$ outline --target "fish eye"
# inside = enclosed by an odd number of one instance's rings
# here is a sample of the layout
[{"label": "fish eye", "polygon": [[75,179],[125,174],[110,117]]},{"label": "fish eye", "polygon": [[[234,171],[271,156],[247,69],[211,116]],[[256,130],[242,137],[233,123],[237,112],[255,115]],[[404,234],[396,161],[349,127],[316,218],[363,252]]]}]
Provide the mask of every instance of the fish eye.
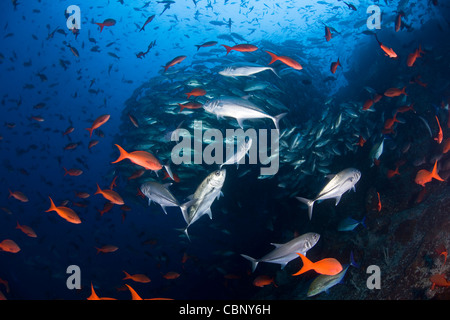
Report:
[{"label": "fish eye", "polygon": [[221,175],[220,174],[220,171],[216,171],[215,174],[217,176]]}]

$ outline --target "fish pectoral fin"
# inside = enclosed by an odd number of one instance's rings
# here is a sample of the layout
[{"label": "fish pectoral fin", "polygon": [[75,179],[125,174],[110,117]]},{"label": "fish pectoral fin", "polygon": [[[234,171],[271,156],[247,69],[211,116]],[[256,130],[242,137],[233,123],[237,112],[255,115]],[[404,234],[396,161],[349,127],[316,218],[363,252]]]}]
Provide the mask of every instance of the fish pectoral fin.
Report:
[{"label": "fish pectoral fin", "polygon": [[220,191],[217,196],[216,199],[217,200],[221,198],[219,197],[224,197],[224,195],[222,191]]},{"label": "fish pectoral fin", "polygon": [[356,192],[356,185],[353,185],[351,189],[355,192]]},{"label": "fish pectoral fin", "polygon": [[212,221],[212,212],[210,208],[204,213],[208,214],[209,217]]},{"label": "fish pectoral fin", "polygon": [[149,207],[152,201],[149,197],[148,201],[148,205]]},{"label": "fish pectoral fin", "polygon": [[167,215],[167,212],[165,206],[161,205],[161,207],[166,215]]},{"label": "fish pectoral fin", "polygon": [[242,130],[243,128],[244,130],[243,123],[244,119],[236,119],[238,123]]},{"label": "fish pectoral fin", "polygon": [[335,206],[337,206],[340,201],[342,195],[340,195],[335,198],[336,200]]}]

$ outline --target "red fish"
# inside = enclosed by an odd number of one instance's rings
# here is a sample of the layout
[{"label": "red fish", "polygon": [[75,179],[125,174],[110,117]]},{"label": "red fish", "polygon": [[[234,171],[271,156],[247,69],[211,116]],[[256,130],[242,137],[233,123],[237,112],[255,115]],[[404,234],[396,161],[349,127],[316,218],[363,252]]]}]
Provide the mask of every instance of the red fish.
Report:
[{"label": "red fish", "polygon": [[382,208],[380,197],[380,195],[378,191],[377,194],[378,200],[377,207],[377,211],[380,212]]},{"label": "red fish", "polygon": [[415,183],[423,186],[424,188],[426,183],[431,182],[433,178],[440,181],[445,181],[438,175],[437,168],[437,161],[436,159],[432,172],[430,172],[427,170],[423,169],[419,171],[418,172],[415,179]]},{"label": "red fish", "polygon": [[137,274],[131,275],[125,271],[122,271],[125,273],[125,277],[121,280],[132,280],[136,282],[144,283],[148,283],[151,282],[150,278],[144,274]]},{"label": "red fish", "polygon": [[139,128],[139,125],[137,120],[133,115],[129,114],[128,115],[128,116],[133,125],[137,128]]},{"label": "red fish", "polygon": [[358,146],[363,147],[366,141],[360,134],[359,139],[357,145],[360,145]]},{"label": "red fish", "polygon": [[412,67],[414,64],[417,58],[421,58],[422,56],[419,54],[423,54],[426,52],[422,51],[420,44],[419,47],[419,48],[414,51],[414,52],[409,54],[407,60],[407,65],[408,67]]},{"label": "red fish", "polygon": [[202,108],[203,105],[201,103],[193,102],[189,102],[184,104],[177,103],[180,107],[180,111],[178,112],[182,112],[185,108],[188,109],[198,109]]},{"label": "red fish", "polygon": [[99,209],[98,211],[102,217],[103,214],[108,212],[113,208],[114,204],[110,202],[106,202],[102,210],[100,211]]},{"label": "red fish", "polygon": [[99,143],[99,140],[93,140],[89,142],[88,147],[90,149]]},{"label": "red fish", "polygon": [[166,279],[167,279],[171,280],[176,279],[180,276],[180,274],[176,272],[168,272],[162,276]]},{"label": "red fish", "polygon": [[103,29],[106,25],[107,27],[114,26],[116,23],[117,22],[113,19],[107,19],[105,20],[101,23],[94,23],[97,24],[99,27],[100,25],[100,31],[101,33]]},{"label": "red fish", "polygon": [[266,275],[261,275],[257,277],[256,277],[253,282],[253,285],[259,287],[263,287],[267,285],[269,285],[273,283],[273,284],[276,288],[277,286],[274,281],[274,278]]},{"label": "red fish", "polygon": [[294,276],[302,274],[310,270],[313,270],[320,274],[329,275],[335,275],[342,271],[342,265],[336,259],[332,258],[326,258],[321,260],[314,263],[307,258],[301,253],[296,253],[302,258],[303,266],[297,273],[293,274]]},{"label": "red fish", "polygon": [[432,283],[431,291],[432,289],[433,291],[436,286],[443,287],[450,287],[450,281],[447,280],[443,274],[436,274],[430,277],[430,280]]},{"label": "red fish", "polygon": [[376,103],[380,101],[383,96],[383,95],[376,93],[373,99],[373,102]]},{"label": "red fish", "polygon": [[395,176],[396,175],[400,175],[399,171],[399,167],[398,165],[395,169],[395,170],[390,169],[390,170],[387,171],[387,176],[389,179]]},{"label": "red fish", "polygon": [[443,135],[442,128],[441,128],[439,120],[437,116],[436,117],[435,115],[438,126],[439,130],[437,135],[438,136],[433,139],[439,143],[437,144],[441,144],[443,139]]},{"label": "red fish", "polygon": [[395,32],[398,32],[400,30],[402,21],[401,20],[402,16],[404,16],[404,13],[403,12],[399,12],[397,16],[396,15],[395,24]]},{"label": "red fish", "polygon": [[329,27],[325,26],[325,37],[327,42],[331,40],[332,36],[331,32]]},{"label": "red fish", "polygon": [[380,47],[385,53],[385,55],[389,57],[394,59],[398,58],[397,54],[395,52],[392,48],[389,48],[381,43],[378,39],[376,35],[375,36],[377,41]]},{"label": "red fish", "polygon": [[64,166],[63,168],[65,171],[65,172],[64,176],[68,175],[73,176],[80,176],[83,172],[82,170],[74,168],[72,169],[67,170]]},{"label": "red fish", "polygon": [[332,62],[331,64],[330,71],[334,74],[336,71],[338,66],[341,66],[342,67],[341,63],[340,65],[339,57],[337,61],[338,62]]},{"label": "red fish", "polygon": [[67,207],[62,206],[56,207],[51,198],[49,197],[51,204],[50,208],[46,211],[45,212],[55,211],[58,215],[67,221],[71,223],[77,224],[81,223],[81,221],[76,213],[71,209]]},{"label": "red fish", "polygon": [[421,77],[422,76],[418,75],[414,77],[410,80],[409,84],[410,83],[415,83],[425,88],[426,88],[428,84],[421,81]]},{"label": "red fish", "polygon": [[182,62],[185,58],[186,60],[186,56],[182,55],[183,56],[179,56],[173,59],[167,63],[165,64],[167,65],[163,66],[164,70],[164,72],[166,72],[168,68],[173,66],[177,64]]},{"label": "red fish", "polygon": [[93,130],[97,129],[104,124],[110,119],[110,115],[108,114],[104,115],[99,116],[95,121],[94,121],[92,126],[90,127],[92,128],[86,128],[90,133],[90,137],[92,137],[92,134]]},{"label": "red fish", "polygon": [[106,190],[101,190],[98,184],[97,185],[97,191],[93,194],[95,195],[100,194],[106,199],[110,201],[111,203],[119,205],[123,205],[125,203],[124,202],[121,196],[116,192],[112,190],[104,189]]},{"label": "red fish", "polygon": [[6,239],[1,242],[0,243],[0,251],[10,252],[11,253],[16,253],[20,251],[21,250],[19,246],[12,240],[8,239]]},{"label": "red fish", "polygon": [[153,15],[149,17],[139,31],[140,32],[144,30],[145,26],[149,23],[154,19],[155,15]]},{"label": "red fish", "polygon": [[393,87],[395,88],[390,88],[385,91],[384,94],[385,96],[390,97],[396,97],[401,95],[402,94],[406,95],[407,97],[407,93],[405,91],[406,87],[404,87],[401,89],[397,88]]},{"label": "red fish", "polygon": [[100,248],[96,247],[95,247],[97,251],[97,254],[102,253],[109,253],[117,251],[119,248],[117,246],[111,245],[105,245]]},{"label": "red fish", "polygon": [[17,222],[16,229],[18,229],[20,230],[28,236],[31,237],[36,238],[37,236],[33,229],[31,227],[24,225],[20,225],[18,221]]},{"label": "red fish", "polygon": [[12,192],[13,191],[9,190],[9,194],[8,198],[13,197],[18,200],[22,202],[28,202],[29,200],[27,196],[21,192],[20,191],[16,191]]},{"label": "red fish", "polygon": [[278,56],[272,52],[266,51],[271,57],[272,58],[269,64],[269,65],[275,62],[276,61],[280,61],[292,68],[297,70],[301,70],[303,69],[301,65],[298,62],[291,58],[286,56]]},{"label": "red fish", "polygon": [[415,114],[416,112],[414,108],[414,103],[412,103],[409,105],[402,106],[397,109],[397,113],[404,113],[409,111],[413,111]]},{"label": "red fish", "polygon": [[436,253],[440,256],[444,256],[444,261],[443,265],[445,265],[447,258],[448,254],[448,250],[446,249],[444,245],[441,244],[436,250]]},{"label": "red fish", "polygon": [[200,45],[195,45],[197,48],[197,52],[200,48],[205,47],[210,47],[215,45],[219,42],[215,41],[209,41]]},{"label": "red fish", "polygon": [[135,151],[128,153],[123,148],[116,144],[115,145],[119,150],[120,154],[118,159],[111,163],[116,163],[126,159],[129,159],[133,163],[143,167],[148,170],[152,170],[156,171],[162,169],[162,165],[157,158],[148,152],[144,151]]},{"label": "red fish", "polygon": [[375,102],[371,99],[368,99],[368,101],[367,99],[363,105],[363,109],[362,107],[363,110],[367,110],[371,108],[371,107],[374,103]]},{"label": "red fish", "polygon": [[205,90],[201,88],[194,88],[194,89],[187,93],[184,93],[187,95],[187,99],[188,99],[192,96],[196,97],[200,96],[204,96],[206,94],[206,90]]},{"label": "red fish", "polygon": [[252,52],[258,50],[258,47],[250,44],[239,44],[232,47],[224,45],[222,45],[226,50],[227,51],[226,55],[232,51],[232,50],[240,52]]},{"label": "red fish", "polygon": [[397,113],[396,112],[393,118],[390,118],[386,119],[385,123],[384,124],[384,130],[389,130],[393,128],[394,123],[399,122],[396,117]]}]

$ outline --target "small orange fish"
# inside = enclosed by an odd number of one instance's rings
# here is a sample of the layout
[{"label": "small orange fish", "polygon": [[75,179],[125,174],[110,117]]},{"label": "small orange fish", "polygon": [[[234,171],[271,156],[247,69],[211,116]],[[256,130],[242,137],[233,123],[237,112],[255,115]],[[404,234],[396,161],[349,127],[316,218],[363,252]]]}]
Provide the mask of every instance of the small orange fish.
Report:
[{"label": "small orange fish", "polygon": [[105,26],[111,27],[109,26],[114,26],[116,23],[117,22],[113,19],[107,19],[102,22],[103,23],[99,23],[93,22],[96,24],[99,26],[100,26],[100,32],[102,32],[102,31]]},{"label": "small orange fish", "polygon": [[97,247],[95,247],[97,251],[97,254],[102,253],[111,253],[117,251],[119,248],[117,246],[111,245],[105,245],[99,248]]},{"label": "small orange fish", "polygon": [[77,214],[71,209],[67,207],[62,206],[56,207],[52,199],[49,197],[51,204],[50,208],[46,211],[45,212],[55,211],[58,215],[67,221],[71,223],[77,224],[81,223],[81,221]]},{"label": "small orange fish", "polygon": [[177,103],[180,108],[180,111],[178,112],[182,112],[185,108],[188,109],[199,109],[203,107],[204,106],[200,103],[195,102],[191,101],[184,104]]},{"label": "small orange fish", "polygon": [[90,197],[90,194],[85,192],[76,192],[75,190],[75,196],[82,199],[85,199]]},{"label": "small orange fish", "polygon": [[443,265],[445,265],[447,259],[448,253],[448,251],[445,247],[445,246],[441,244],[436,250],[436,253],[440,256],[444,256],[444,261]]},{"label": "small orange fish", "polygon": [[386,46],[378,40],[377,35],[375,35],[375,37],[380,47],[385,53],[385,55],[389,57],[394,59],[399,58],[393,49]]},{"label": "small orange fish", "polygon": [[121,196],[116,192],[112,190],[104,189],[106,190],[101,190],[98,184],[97,185],[97,191],[93,194],[95,195],[100,194],[106,199],[110,201],[111,203],[119,205],[123,205],[125,203],[124,202]]},{"label": "small orange fish", "polygon": [[125,271],[122,271],[125,273],[125,277],[121,280],[132,280],[136,282],[144,283],[148,283],[151,282],[150,278],[143,274],[137,274],[131,275]]},{"label": "small orange fish", "polygon": [[399,122],[396,117],[397,113],[396,113],[393,118],[386,119],[385,123],[384,124],[384,129],[387,130],[392,129],[394,124],[397,122]]},{"label": "small orange fish", "polygon": [[132,175],[128,177],[128,180],[131,180],[136,179],[142,176],[145,172],[145,170],[144,169],[140,169],[132,173]]},{"label": "small orange fish", "polygon": [[301,65],[298,62],[291,58],[286,56],[278,56],[272,52],[266,51],[271,57],[271,61],[270,61],[269,65],[275,62],[276,61],[280,61],[290,67],[297,70],[301,70],[303,69]]},{"label": "small orange fish", "polygon": [[359,139],[359,140],[357,144],[358,145],[361,147],[363,147],[366,141],[360,134]]},{"label": "small orange fish", "polygon": [[437,137],[436,137],[433,139],[439,143],[437,144],[441,144],[443,139],[443,132],[441,127],[440,124],[439,120],[437,116],[435,116],[438,126],[439,129]]},{"label": "small orange fish", "polygon": [[399,12],[397,16],[396,15],[395,24],[395,32],[398,32],[400,30],[401,26],[401,17],[405,15],[404,14],[403,12]]},{"label": "small orange fish", "polygon": [[10,252],[11,253],[16,253],[20,251],[21,250],[19,246],[12,240],[8,239],[6,239],[1,242],[0,243],[0,251]]},{"label": "small orange fish", "polygon": [[254,286],[261,287],[272,284],[272,282],[275,287],[279,287],[275,284],[273,276],[272,278],[266,275],[260,275],[254,279],[253,284]]},{"label": "small orange fish", "polygon": [[432,172],[430,172],[427,170],[423,169],[419,171],[418,172],[415,179],[415,183],[423,186],[424,188],[426,183],[431,182],[433,178],[440,181],[445,181],[438,175],[437,170],[437,161],[436,159]]},{"label": "small orange fish", "polygon": [[341,63],[340,65],[339,57],[337,61],[338,62],[332,62],[330,69],[330,71],[334,74],[336,71],[338,66],[341,66],[342,67]]},{"label": "small orange fish", "polygon": [[252,52],[258,50],[258,47],[250,44],[239,44],[232,47],[226,45],[222,45],[226,50],[227,51],[226,55],[228,55],[232,50],[240,52]]},{"label": "small orange fish", "polygon": [[325,37],[327,42],[331,40],[332,36],[331,32],[329,27],[325,26]]},{"label": "small orange fish", "polygon": [[139,128],[139,124],[137,120],[134,116],[129,113],[128,116],[133,125],[137,128]]},{"label": "small orange fish", "polygon": [[113,298],[103,297],[99,297],[96,293],[94,289],[92,282],[91,284],[91,295],[86,299],[89,300],[117,300]]},{"label": "small orange fish", "polygon": [[102,210],[100,211],[99,209],[98,211],[102,217],[103,214],[108,212],[113,208],[114,204],[110,202],[106,202]]},{"label": "small orange fish", "polygon": [[377,211],[380,212],[382,208],[380,197],[379,191],[378,193],[377,191],[378,200],[377,207]]},{"label": "small orange fish", "polygon": [[20,191],[16,191],[12,192],[13,191],[9,190],[9,194],[8,198],[12,197],[22,202],[27,202],[29,201],[28,197],[21,192]]},{"label": "small orange fish", "polygon": [[132,300],[174,300],[170,298],[149,298],[145,299],[141,298],[137,292],[130,286],[127,284],[124,285],[130,290]]},{"label": "small orange fish", "polygon": [[120,154],[118,159],[111,163],[116,163],[121,161],[127,159],[136,164],[143,167],[148,170],[152,170],[156,171],[162,169],[162,165],[157,158],[148,152],[144,151],[135,151],[128,153],[123,148],[116,144],[115,145],[119,150]]},{"label": "small orange fish", "polygon": [[100,116],[94,121],[92,126],[90,128],[86,128],[86,130],[88,130],[90,134],[90,137],[92,137],[92,132],[96,129],[97,129],[104,124],[110,119],[110,115],[109,114],[105,114]]},{"label": "small orange fish", "polygon": [[187,99],[188,99],[192,96],[196,97],[200,96],[204,96],[206,94],[206,90],[205,90],[201,88],[194,88],[194,89],[187,93],[184,93],[187,95]]},{"label": "small orange fish", "polygon": [[332,258],[326,258],[313,263],[301,253],[297,253],[301,258],[303,263],[303,267],[296,273],[292,275],[296,276],[302,274],[310,270],[313,270],[320,274],[329,275],[335,275],[342,271],[342,265],[336,259]]},{"label": "small orange fish", "polygon": [[397,166],[395,170],[390,169],[390,170],[387,171],[387,176],[389,179],[395,176],[396,175],[400,175],[399,170],[399,166]]},{"label": "small orange fish", "polygon": [[396,97],[401,95],[402,94],[403,94],[407,96],[407,93],[405,91],[406,87],[404,87],[401,89],[397,88],[393,87],[395,88],[390,88],[385,91],[384,95],[388,97]]},{"label": "small orange fish", "polygon": [[402,106],[397,109],[397,113],[404,113],[409,111],[413,111],[415,114],[416,112],[414,108],[414,103],[412,103],[409,105]]},{"label": "small orange fish", "polygon": [[73,176],[80,176],[83,172],[82,170],[74,168],[68,170],[64,167],[62,168],[66,171],[65,172],[64,176],[68,175]]},{"label": "small orange fish", "polygon": [[430,282],[431,280],[432,284],[431,290],[434,290],[435,286],[444,287],[450,287],[450,281],[447,280],[443,274],[436,274],[430,277]]},{"label": "small orange fish", "polygon": [[171,280],[176,279],[180,276],[180,274],[176,272],[168,272],[162,276],[166,279],[167,279]]},{"label": "small orange fish", "polygon": [[367,110],[371,108],[371,107],[374,103],[375,102],[371,99],[368,99],[368,101],[367,99],[363,105],[363,109],[362,107],[363,110]]},{"label": "small orange fish", "polygon": [[99,143],[99,140],[93,140],[89,142],[88,149],[90,149]]},{"label": "small orange fish", "polygon": [[422,56],[420,55],[425,53],[426,52],[422,51],[420,44],[419,47],[419,48],[414,51],[414,52],[409,54],[407,58],[407,65],[408,67],[412,67],[414,64],[417,58],[421,58]]},{"label": "small orange fish", "polygon": [[173,66],[177,64],[182,62],[188,56],[183,55],[182,56],[178,56],[170,61],[165,64],[167,65],[163,66],[165,73],[168,69],[168,68]]},{"label": "small orange fish", "polygon": [[24,225],[20,225],[18,221],[17,222],[16,229],[18,229],[20,230],[28,236],[31,237],[36,238],[37,236],[33,229],[31,227]]}]

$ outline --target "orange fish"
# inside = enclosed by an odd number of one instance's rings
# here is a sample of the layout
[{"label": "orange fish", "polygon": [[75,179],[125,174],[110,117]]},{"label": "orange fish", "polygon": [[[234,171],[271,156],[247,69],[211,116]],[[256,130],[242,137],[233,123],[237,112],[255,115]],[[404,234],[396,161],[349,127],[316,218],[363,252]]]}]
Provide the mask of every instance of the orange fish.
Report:
[{"label": "orange fish", "polygon": [[128,153],[123,148],[116,144],[114,145],[119,149],[120,153],[119,158],[115,161],[111,163],[116,163],[128,158],[131,162],[143,167],[148,170],[152,170],[156,171],[162,169],[162,166],[157,158],[148,152],[144,151],[135,151]]},{"label": "orange fish", "polygon": [[21,192],[20,191],[16,191],[12,192],[12,191],[8,189],[9,190],[9,194],[8,198],[12,197],[22,202],[28,202],[29,200],[26,195],[25,195]]},{"label": "orange fish", "polygon": [[359,140],[357,144],[358,145],[361,147],[363,147],[366,141],[360,134],[359,139]]},{"label": "orange fish", "polygon": [[423,186],[424,188],[426,183],[431,182],[433,178],[440,181],[445,181],[438,175],[437,170],[437,159],[433,168],[432,173],[427,170],[423,169],[419,171],[418,172],[415,179],[415,183]]},{"label": "orange fish", "polygon": [[85,199],[90,197],[90,194],[89,194],[85,192],[76,192],[75,190],[75,196],[82,199]]},{"label": "orange fish", "polygon": [[112,181],[109,187],[109,190],[113,190],[113,188],[117,186],[116,179],[117,181],[117,176],[115,176]]},{"label": "orange fish", "polygon": [[97,251],[97,254],[101,253],[99,252],[106,253],[111,253],[117,251],[119,248],[117,246],[111,245],[105,245],[100,248],[96,247],[95,247]]},{"label": "orange fish", "polygon": [[162,276],[166,279],[172,280],[173,279],[177,279],[180,275],[179,273],[175,272],[168,272]]},{"label": "orange fish", "polygon": [[114,204],[110,202],[106,202],[102,210],[100,211],[99,209],[98,211],[101,215],[102,216],[103,214],[108,212],[113,208]]},{"label": "orange fish", "polygon": [[396,97],[401,95],[402,94],[406,95],[407,97],[407,93],[405,91],[406,87],[404,87],[401,89],[397,88],[393,87],[395,88],[390,88],[385,91],[384,94],[385,96],[390,97]]},{"label": "orange fish", "polygon": [[336,71],[338,66],[341,66],[342,67],[341,63],[340,65],[339,57],[337,61],[338,62],[332,62],[330,69],[330,71],[334,74]]},{"label": "orange fish", "polygon": [[439,120],[437,116],[435,116],[438,126],[439,129],[437,137],[436,137],[433,139],[439,143],[437,144],[441,144],[443,139],[443,135],[442,128],[441,128]]},{"label": "orange fish", "polygon": [[385,55],[389,57],[390,58],[396,59],[398,57],[394,50],[392,48],[388,48],[388,47],[384,45],[378,40],[377,35],[375,35],[377,41],[380,47],[385,53]]},{"label": "orange fish", "polygon": [[110,116],[111,115],[105,114],[107,115],[102,115],[100,116],[94,121],[92,126],[90,127],[92,128],[86,128],[86,130],[88,130],[90,134],[90,137],[92,137],[92,131],[98,128],[104,124],[109,120]]},{"label": "orange fish", "polygon": [[327,42],[331,40],[332,36],[331,31],[330,33],[330,28],[326,26],[325,27],[325,37]]},{"label": "orange fish", "polygon": [[222,45],[226,50],[227,51],[226,55],[228,55],[232,50],[240,52],[252,52],[258,50],[258,47],[250,44],[239,44],[232,47],[226,45]]},{"label": "orange fish", "polygon": [[125,277],[121,280],[132,280],[136,282],[144,283],[148,283],[151,282],[150,278],[143,274],[137,274],[131,275],[126,272],[126,271],[122,271],[125,273]]},{"label": "orange fish", "polygon": [[68,175],[73,176],[78,176],[82,174],[83,172],[83,171],[79,169],[75,169],[75,168],[67,170],[64,166],[63,168],[65,171],[65,172],[64,176]]},{"label": "orange fish", "polygon": [[399,12],[395,20],[395,32],[398,32],[400,30],[401,26],[401,17],[405,15],[404,14],[403,12]]},{"label": "orange fish", "polygon": [[387,171],[387,176],[389,179],[395,176],[396,175],[400,175],[399,170],[399,166],[397,166],[395,170],[390,169],[390,170]]},{"label": "orange fish", "polygon": [[99,27],[100,25],[100,32],[102,32],[102,31],[105,26],[114,26],[116,23],[117,22],[113,19],[107,19],[102,22],[104,23],[94,23],[97,24]]},{"label": "orange fish", "polygon": [[384,124],[384,129],[387,130],[392,129],[392,128],[394,124],[394,123],[399,122],[396,117],[397,113],[396,112],[393,118],[390,118],[386,119],[386,120]]},{"label": "orange fish", "polygon": [[408,67],[412,67],[414,64],[417,58],[421,58],[422,56],[420,55],[425,53],[426,52],[422,51],[420,44],[419,47],[419,48],[414,51],[414,52],[409,54],[407,58],[407,65]]},{"label": "orange fish", "polygon": [[362,107],[363,110],[367,110],[371,108],[371,107],[374,103],[375,102],[371,99],[368,99],[368,101],[367,99],[363,105],[363,109]]},{"label": "orange fish", "polygon": [[183,56],[178,56],[171,60],[172,61],[167,62],[165,66],[163,66],[164,70],[164,72],[166,72],[168,68],[173,66],[177,64],[182,62],[185,58],[186,60],[186,56],[182,55]]},{"label": "orange fish", "polygon": [[46,211],[45,212],[55,211],[58,215],[67,221],[71,223],[77,224],[81,223],[81,221],[77,214],[71,209],[67,207],[62,206],[56,207],[52,199],[49,197],[51,204],[50,208]]},{"label": "orange fish", "polygon": [[310,270],[313,270],[320,274],[329,275],[335,275],[342,271],[342,265],[336,259],[332,258],[326,258],[321,260],[314,263],[307,258],[301,253],[296,253],[302,258],[303,266],[297,273],[293,274],[294,276],[302,274]]},{"label": "orange fish", "polygon": [[10,252],[11,253],[16,253],[20,251],[21,250],[19,246],[12,240],[8,239],[6,239],[1,242],[0,243],[0,251]]},{"label": "orange fish", "polygon": [[301,65],[298,62],[291,58],[286,56],[278,56],[272,52],[266,51],[271,57],[271,61],[270,61],[269,65],[275,62],[276,61],[280,61],[285,64],[292,68],[297,70],[301,70],[303,69]]},{"label": "orange fish", "polygon": [[91,295],[86,299],[89,300],[117,300],[113,298],[104,297],[100,297],[96,294],[92,283],[91,284]]},{"label": "orange fish", "polygon": [[444,287],[450,287],[450,281],[447,280],[443,274],[436,274],[430,277],[430,282],[431,280],[432,284],[431,290],[434,290],[435,286]]},{"label": "orange fish", "polygon": [[31,227],[24,225],[20,225],[18,221],[17,222],[16,229],[20,229],[23,232],[28,236],[31,237],[36,238],[37,236],[33,229]]},{"label": "orange fish", "polygon": [[444,261],[443,265],[445,265],[447,258],[448,254],[448,250],[446,249],[444,245],[441,244],[436,250],[436,253],[440,256],[444,256]]},{"label": "orange fish", "polygon": [[180,107],[180,111],[178,112],[182,112],[185,108],[188,109],[198,109],[202,108],[203,105],[200,103],[194,102],[193,101],[183,104],[177,103]]},{"label": "orange fish", "polygon": [[380,212],[382,208],[380,197],[380,195],[377,191],[378,200],[377,207],[377,211]]},{"label": "orange fish", "polygon": [[170,298],[151,298],[145,299],[141,298],[137,292],[130,286],[127,284],[124,285],[130,290],[132,300],[174,300]]},{"label": "orange fish", "polygon": [[133,115],[129,114],[128,115],[128,116],[133,125],[137,128],[139,128],[139,125],[137,120]]},{"label": "orange fish", "polygon": [[373,99],[373,102],[376,103],[380,101],[383,96],[383,95],[377,93],[377,95],[376,93]]},{"label": "orange fish", "polygon": [[129,178],[128,176],[128,180],[131,180],[136,179],[142,176],[145,172],[145,170],[144,169],[140,169],[136,171],[132,173],[132,174]]},{"label": "orange fish", "polygon": [[38,122],[44,122],[45,120],[43,117],[39,116],[33,116],[30,118]]},{"label": "orange fish", "polygon": [[204,96],[206,94],[206,90],[199,88],[194,88],[194,89],[187,93],[184,93],[187,95],[187,99],[188,99],[192,96],[196,97],[200,96]]},{"label": "orange fish", "polygon": [[416,112],[414,108],[414,103],[412,103],[409,105],[402,106],[397,109],[397,113],[404,113],[409,111],[413,111],[415,114]]},{"label": "orange fish", "polygon": [[443,148],[443,153],[446,154],[450,149],[450,138],[446,138],[444,141]]},{"label": "orange fish", "polygon": [[273,283],[276,288],[277,286],[274,281],[274,278],[266,275],[260,275],[254,279],[253,284],[254,286],[261,287],[272,284]]},{"label": "orange fish", "polygon": [[421,77],[422,76],[418,75],[414,77],[410,80],[409,84],[410,83],[415,83],[425,88],[426,88],[428,84],[421,81]]},{"label": "orange fish", "polygon": [[108,190],[108,189],[101,190],[98,184],[97,185],[97,191],[93,194],[95,195],[100,194],[106,199],[110,201],[111,203],[119,205],[123,205],[125,203],[124,202],[121,196],[116,192],[112,190]]}]

